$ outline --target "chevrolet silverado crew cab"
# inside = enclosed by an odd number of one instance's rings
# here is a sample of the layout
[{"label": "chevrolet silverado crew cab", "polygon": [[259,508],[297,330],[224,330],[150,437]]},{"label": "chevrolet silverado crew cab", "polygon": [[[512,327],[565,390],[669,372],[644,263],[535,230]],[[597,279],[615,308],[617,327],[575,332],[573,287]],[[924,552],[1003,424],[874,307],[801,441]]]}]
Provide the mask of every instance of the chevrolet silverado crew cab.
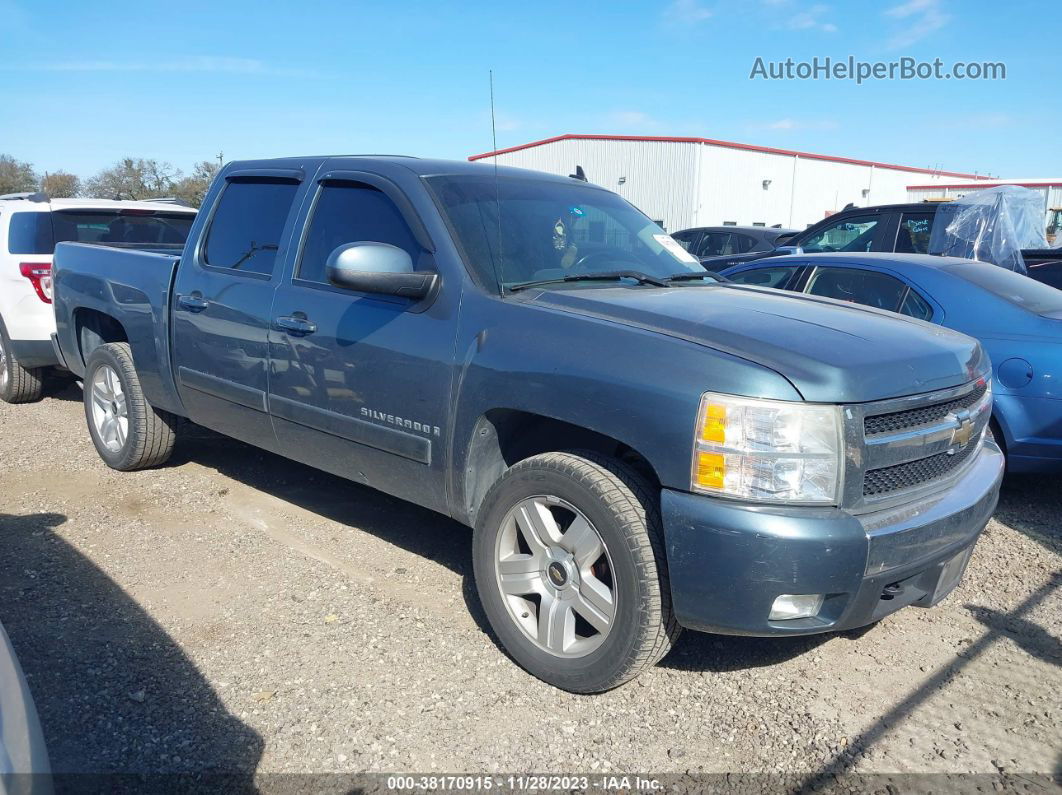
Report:
[{"label": "chevrolet silverado crew cab", "polygon": [[912,319],[820,298],[727,284],[709,275],[678,243],[619,196],[579,180],[473,163],[353,155],[230,163],[213,183],[180,257],[63,243],[54,257],[57,346],[67,367],[83,378],[88,430],[102,459],[125,471],[165,462],[182,418],[447,515],[472,527],[473,567],[481,602],[500,643],[528,672],[569,691],[595,692],[619,685],[664,656],[683,627],[718,633],[786,636],[866,626],[907,605],[930,607],[954,588],[996,503],[1003,457],[985,433],[992,402],[989,362],[975,339]]},{"label": "chevrolet silverado crew cab", "polygon": [[55,329],[52,305],[52,255],[58,241],[94,242],[123,247],[181,250],[196,210],[161,202],[144,202],[91,199],[51,199],[40,193],[0,195],[0,400],[10,403],[29,402],[40,398],[45,371],[58,363],[50,340]]}]

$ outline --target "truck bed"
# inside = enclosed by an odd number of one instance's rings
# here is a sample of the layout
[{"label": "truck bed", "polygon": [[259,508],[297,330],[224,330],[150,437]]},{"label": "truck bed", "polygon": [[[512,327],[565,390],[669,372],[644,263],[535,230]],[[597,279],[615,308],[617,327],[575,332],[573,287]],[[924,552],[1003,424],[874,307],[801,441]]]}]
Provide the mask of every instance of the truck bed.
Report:
[{"label": "truck bed", "polygon": [[179,405],[169,366],[169,336],[166,332],[171,288],[181,251],[162,253],[157,249],[134,249],[104,245],[63,242],[56,246],[53,264],[57,342],[67,367],[78,376],[84,376],[85,363],[81,354],[86,335],[97,333],[93,312],[105,316],[117,316],[125,330],[138,370],[142,370],[143,390],[150,403],[160,408],[172,410]]}]

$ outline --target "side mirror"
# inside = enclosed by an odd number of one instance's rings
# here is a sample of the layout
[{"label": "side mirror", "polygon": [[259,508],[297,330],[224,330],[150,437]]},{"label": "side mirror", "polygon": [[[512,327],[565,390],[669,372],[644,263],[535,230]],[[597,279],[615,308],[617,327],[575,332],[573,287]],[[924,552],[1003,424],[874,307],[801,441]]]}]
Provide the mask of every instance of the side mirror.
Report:
[{"label": "side mirror", "polygon": [[777,254],[788,255],[800,255],[804,253],[802,247],[794,245],[784,245],[776,247],[775,251]]},{"label": "side mirror", "polygon": [[391,295],[414,299],[422,299],[432,291],[438,279],[436,272],[415,271],[409,254],[401,248],[388,244],[376,242],[354,242],[337,247],[329,256],[326,262],[326,276],[333,285],[362,292]]}]

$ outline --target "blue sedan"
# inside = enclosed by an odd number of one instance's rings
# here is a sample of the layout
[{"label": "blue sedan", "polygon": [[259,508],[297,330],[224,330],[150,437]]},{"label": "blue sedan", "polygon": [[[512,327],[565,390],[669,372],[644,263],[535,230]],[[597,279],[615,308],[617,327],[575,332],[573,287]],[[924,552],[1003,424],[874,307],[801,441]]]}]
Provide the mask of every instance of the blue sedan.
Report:
[{"label": "blue sedan", "polygon": [[989,354],[994,366],[995,404],[991,431],[1004,447],[1010,472],[1062,471],[1062,291],[997,266],[963,259],[912,254],[878,253],[828,253],[778,257],[737,265],[722,272],[733,282],[795,291],[888,310],[963,332],[978,339]]}]

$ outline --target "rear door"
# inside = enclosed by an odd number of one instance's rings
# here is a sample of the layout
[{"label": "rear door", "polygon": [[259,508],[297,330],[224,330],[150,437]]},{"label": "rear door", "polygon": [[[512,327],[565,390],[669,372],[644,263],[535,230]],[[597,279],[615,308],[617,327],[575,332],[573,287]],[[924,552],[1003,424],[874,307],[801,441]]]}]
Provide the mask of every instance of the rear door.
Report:
[{"label": "rear door", "polygon": [[270,337],[271,366],[269,404],[281,450],[286,456],[437,510],[446,510],[444,491],[445,444],[456,321],[444,302],[364,293],[330,284],[324,271],[327,258],[338,246],[354,242],[379,242],[396,246],[408,252],[416,270],[435,270],[434,247],[415,213],[396,186],[378,175],[345,170],[321,174],[309,204],[300,250],[294,251],[275,298]]},{"label": "rear door", "polygon": [[301,171],[277,169],[259,172],[234,172],[228,176],[195,251],[178,268],[172,310],[173,360],[179,393],[190,419],[222,433],[268,449],[276,449],[276,439],[267,410],[268,329],[273,298],[293,224],[292,211],[304,180]]}]

